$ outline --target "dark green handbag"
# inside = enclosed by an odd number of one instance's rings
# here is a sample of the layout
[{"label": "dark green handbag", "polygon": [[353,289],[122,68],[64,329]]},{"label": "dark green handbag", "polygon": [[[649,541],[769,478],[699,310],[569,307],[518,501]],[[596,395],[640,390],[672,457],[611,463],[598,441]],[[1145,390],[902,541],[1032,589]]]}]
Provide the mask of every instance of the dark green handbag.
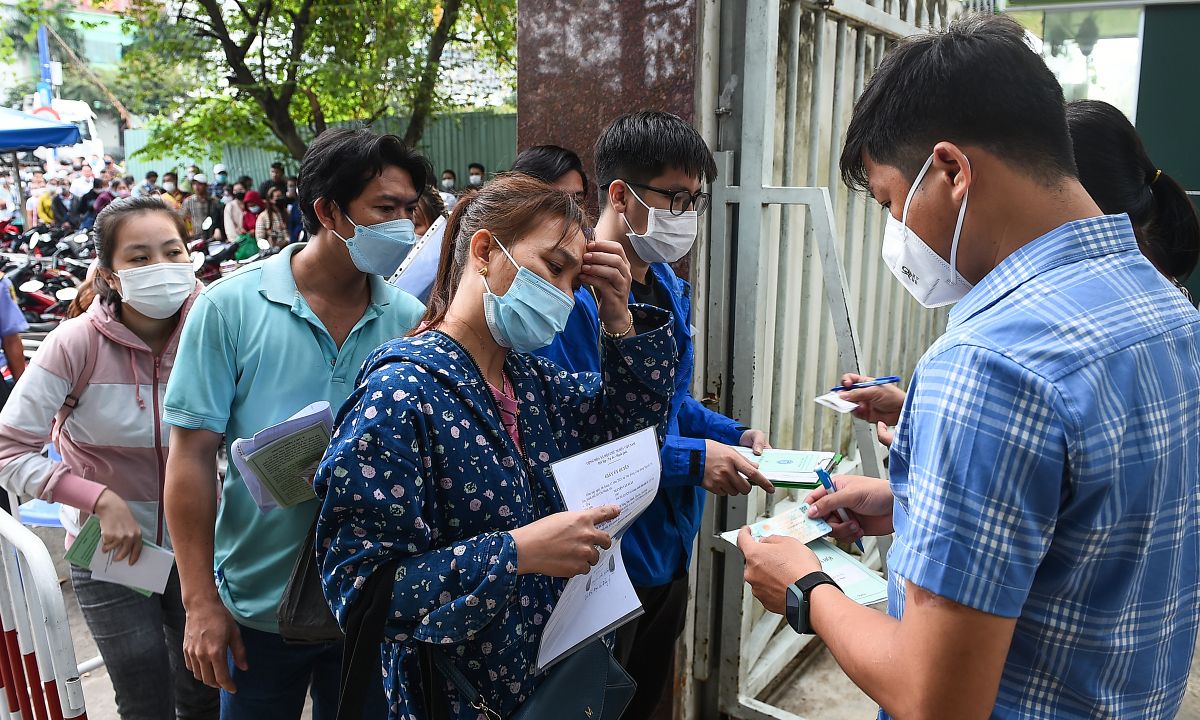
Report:
[{"label": "dark green handbag", "polygon": [[[601,640],[595,640],[556,664],[530,697],[508,720],[618,720],[632,699],[637,685],[615,659]],[[499,714],[487,706],[481,695],[454,666],[439,646],[421,642],[422,673],[431,720],[442,720],[451,718],[444,697],[430,697],[428,689],[440,686],[424,666],[429,657],[438,672],[456,687],[463,701],[489,718],[500,720]]]},{"label": "dark green handbag", "polygon": [[[533,694],[508,720],[619,720],[637,690],[635,682],[613,657],[601,640],[596,640],[573,653],[555,665]],[[378,568],[368,579],[347,618],[338,720],[360,720],[368,678],[378,671],[381,644],[394,582],[396,561],[390,561]],[[497,712],[488,706],[480,694],[456,668],[440,647],[430,643],[417,642],[428,720],[447,720],[451,718],[445,694],[433,690],[441,687],[439,675],[455,686],[463,701],[492,720],[503,720]]]}]

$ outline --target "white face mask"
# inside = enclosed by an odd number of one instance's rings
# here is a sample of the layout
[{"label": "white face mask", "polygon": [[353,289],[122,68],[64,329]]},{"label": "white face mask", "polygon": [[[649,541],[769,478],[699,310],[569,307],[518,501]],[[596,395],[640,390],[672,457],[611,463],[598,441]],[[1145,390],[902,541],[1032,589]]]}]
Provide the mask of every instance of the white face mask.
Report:
[{"label": "white face mask", "polygon": [[454,189],[454,179],[442,179],[441,184],[442,188],[447,191]]},{"label": "white face mask", "polygon": [[120,294],[123,302],[138,312],[152,319],[164,319],[176,314],[195,288],[195,273],[190,262],[164,262],[115,272],[121,283]]},{"label": "white face mask", "polygon": [[477,186],[482,184],[483,180],[483,175],[473,174],[469,176],[470,184]]},{"label": "white face mask", "polygon": [[621,216],[630,230],[627,234],[636,253],[644,262],[651,263],[659,262],[670,263],[678,260],[687,254],[696,240],[698,223],[698,216],[695,210],[684,211],[682,215],[673,215],[669,210],[649,207],[627,184],[626,188],[648,211],[647,226],[645,234],[636,234],[623,212]]},{"label": "white face mask", "polygon": [[164,191],[168,193],[173,193],[176,189],[176,184],[172,182],[164,182],[163,187]]},{"label": "white face mask", "polygon": [[888,211],[882,253],[883,260],[893,274],[921,305],[927,308],[934,308],[954,303],[966,295],[974,287],[958,273],[956,267],[957,253],[970,190],[964,197],[958,216],[951,247],[951,258],[949,263],[936,253],[913,231],[907,225],[909,206],[916,191],[935,158],[931,155],[914,181],[905,201],[901,220],[897,220]]}]

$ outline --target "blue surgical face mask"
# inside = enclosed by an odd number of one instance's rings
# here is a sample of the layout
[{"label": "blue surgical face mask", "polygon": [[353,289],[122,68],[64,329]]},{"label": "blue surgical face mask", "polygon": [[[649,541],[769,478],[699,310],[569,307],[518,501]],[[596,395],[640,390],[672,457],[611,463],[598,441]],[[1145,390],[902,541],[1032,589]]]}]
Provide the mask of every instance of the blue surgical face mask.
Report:
[{"label": "blue surgical face mask", "polygon": [[490,332],[497,343],[523,353],[529,353],[549,345],[565,327],[574,305],[574,298],[527,268],[518,265],[497,238],[497,243],[518,271],[503,297],[492,294],[485,275],[484,282],[486,290],[484,297],[485,316]]},{"label": "blue surgical face mask", "polygon": [[399,219],[367,226],[355,224],[354,234],[349,238],[343,238],[335,229],[333,233],[347,244],[352,260],[357,268],[364,273],[375,274],[388,278],[396,271],[415,243],[415,227],[410,219]]}]

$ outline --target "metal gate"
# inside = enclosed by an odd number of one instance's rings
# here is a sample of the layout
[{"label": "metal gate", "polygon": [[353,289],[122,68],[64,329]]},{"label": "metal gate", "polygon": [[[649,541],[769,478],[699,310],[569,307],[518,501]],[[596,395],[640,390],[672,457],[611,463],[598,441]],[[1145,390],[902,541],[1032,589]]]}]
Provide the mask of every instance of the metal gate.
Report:
[{"label": "metal gate", "polygon": [[[882,451],[870,426],[817,406],[812,399],[836,384],[843,371],[909,376],[921,354],[945,328],[946,312],[923,310],[890,275],[881,261],[883,210],[840,187],[837,161],[852,103],[888,48],[899,38],[947,23],[947,0],[835,0],[821,4],[803,0],[708,0],[703,6],[699,99],[701,132],[721,151],[708,232],[698,245],[695,268],[708,272],[696,286],[697,366],[704,369],[697,396],[714,409],[767,432],[773,447],[837,450],[853,460],[839,469],[883,477]],[[752,720],[798,718],[756,699],[812,639],[794,634],[780,616],[764,611],[743,583],[743,558],[715,535],[772,514],[777,503],[795,503],[800,497],[780,490],[773,498],[757,490],[748,497],[710,498],[700,532],[693,570],[694,599],[683,691],[677,717],[715,718],[718,713]],[[881,569],[889,542],[867,542],[866,563]]]}]

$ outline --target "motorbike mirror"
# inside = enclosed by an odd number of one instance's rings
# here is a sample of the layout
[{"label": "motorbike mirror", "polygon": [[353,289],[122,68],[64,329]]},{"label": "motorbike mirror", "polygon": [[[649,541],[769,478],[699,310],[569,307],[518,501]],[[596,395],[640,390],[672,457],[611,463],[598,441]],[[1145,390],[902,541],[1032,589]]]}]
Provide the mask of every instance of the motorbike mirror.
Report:
[{"label": "motorbike mirror", "polygon": [[191,254],[191,263],[194,271],[199,271],[203,266],[205,262],[205,257],[204,253],[198,251]]},{"label": "motorbike mirror", "polygon": [[202,224],[202,229],[206,231],[212,228],[213,222],[212,217],[206,217]]},{"label": "motorbike mirror", "polygon": [[18,288],[22,293],[30,293],[40,291],[44,286],[44,282],[34,279],[21,284]]},{"label": "motorbike mirror", "polygon": [[60,301],[65,302],[70,302],[75,299],[78,294],[78,288],[74,287],[66,287],[59,290],[55,293],[55,297]]},{"label": "motorbike mirror", "polygon": [[270,249],[270,243],[265,238],[261,238],[257,240],[257,246],[260,250],[264,251]]}]

